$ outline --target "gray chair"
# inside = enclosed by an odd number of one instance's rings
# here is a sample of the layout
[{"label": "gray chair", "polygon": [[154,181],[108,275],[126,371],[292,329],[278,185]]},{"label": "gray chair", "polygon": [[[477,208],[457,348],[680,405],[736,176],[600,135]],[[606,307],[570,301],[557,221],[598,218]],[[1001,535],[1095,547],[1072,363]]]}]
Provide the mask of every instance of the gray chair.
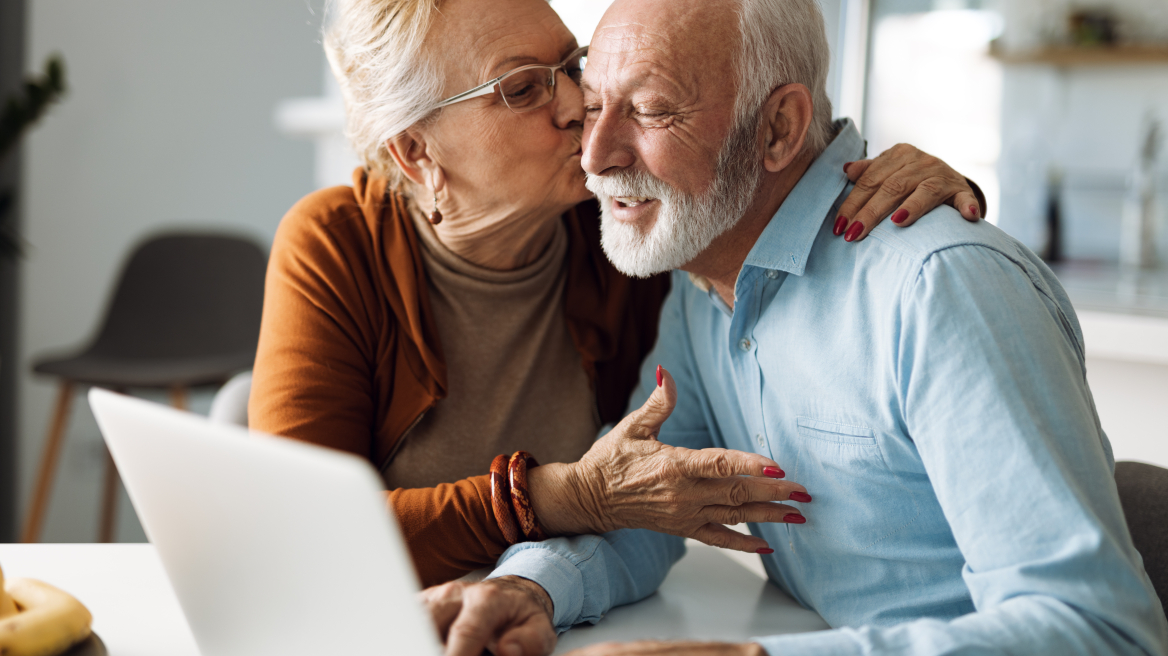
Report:
[{"label": "gray chair", "polygon": [[1123,461],[1115,464],[1115,477],[1123,510],[1136,548],[1143,557],[1144,566],[1164,607],[1168,611],[1168,469],[1138,462]]},{"label": "gray chair", "polygon": [[252,380],[251,370],[235,375],[215,393],[208,416],[209,420],[215,423],[239,426],[244,428],[248,427],[248,406]]},{"label": "gray chair", "polygon": [[[187,392],[191,387],[222,384],[235,373],[252,368],[260,324],[266,263],[264,251],[252,241],[226,235],[173,233],[157,236],[142,243],[133,252],[123,270],[96,338],[90,345],[67,357],[41,358],[33,366],[35,372],[59,377],[60,385],[31,504],[22,533],[23,542],[38,542],[72,400],[77,386],[100,386],[123,392],[131,388],[169,389],[173,405],[185,409]],[[108,456],[98,541],[112,541],[117,484],[117,470]]]}]

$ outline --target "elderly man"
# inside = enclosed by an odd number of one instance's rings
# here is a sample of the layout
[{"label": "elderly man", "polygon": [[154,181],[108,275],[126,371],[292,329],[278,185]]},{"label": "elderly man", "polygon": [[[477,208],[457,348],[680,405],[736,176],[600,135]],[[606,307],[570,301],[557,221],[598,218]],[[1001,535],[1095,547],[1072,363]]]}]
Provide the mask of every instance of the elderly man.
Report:
[{"label": "elderly man", "polygon": [[[828,632],[758,638],[748,644],[640,643],[595,647],[586,654],[1164,654],[1168,648],[1168,623],[1128,535],[1112,476],[1113,460],[1085,379],[1082,336],[1069,301],[1051,272],[1028,250],[988,224],[968,224],[947,207],[909,233],[881,225],[857,248],[830,238],[848,182],[841,167],[863,155],[863,142],[850,122],[833,123],[824,90],[828,53],[816,0],[617,0],[597,29],[583,83],[587,111],[583,164],[604,208],[604,247],[617,267],[636,276],[678,268],[662,318],[659,342],[648,360],[632,408],[655,392],[666,420],[657,436],[663,442],[695,448],[717,446],[766,454],[809,490],[804,525],[753,524],[750,530],[776,550],[762,556],[770,579],[837,628]],[[484,646],[506,656],[548,651],[552,625],[560,631],[651,593],[677,552],[677,538],[646,531],[622,532],[517,545],[505,554],[493,576],[512,576],[521,592],[483,603],[472,585],[444,609],[450,654],[476,656]],[[658,391],[657,362],[674,375],[678,399]]]}]

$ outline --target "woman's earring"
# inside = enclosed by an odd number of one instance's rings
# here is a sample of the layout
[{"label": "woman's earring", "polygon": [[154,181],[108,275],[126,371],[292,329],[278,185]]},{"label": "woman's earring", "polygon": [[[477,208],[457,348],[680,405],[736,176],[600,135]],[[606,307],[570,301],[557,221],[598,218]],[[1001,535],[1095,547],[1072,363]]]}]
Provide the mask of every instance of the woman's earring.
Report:
[{"label": "woman's earring", "polygon": [[434,192],[433,209],[428,218],[429,222],[433,225],[441,223],[443,216],[437,206],[437,200],[436,189]]}]

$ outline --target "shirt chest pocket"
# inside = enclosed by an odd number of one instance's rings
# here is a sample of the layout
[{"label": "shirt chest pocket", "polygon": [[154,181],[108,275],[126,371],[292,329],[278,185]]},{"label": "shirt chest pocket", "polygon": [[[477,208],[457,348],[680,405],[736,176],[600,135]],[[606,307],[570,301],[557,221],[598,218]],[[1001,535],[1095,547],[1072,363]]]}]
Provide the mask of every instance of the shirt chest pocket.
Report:
[{"label": "shirt chest pocket", "polygon": [[915,499],[898,475],[887,467],[874,431],[866,427],[825,421],[798,416],[793,447],[795,457],[794,470],[788,479],[804,485],[815,500],[805,508],[807,523],[799,528],[810,532],[820,539],[851,551],[866,551],[887,538],[904,530],[917,519],[921,511]]}]

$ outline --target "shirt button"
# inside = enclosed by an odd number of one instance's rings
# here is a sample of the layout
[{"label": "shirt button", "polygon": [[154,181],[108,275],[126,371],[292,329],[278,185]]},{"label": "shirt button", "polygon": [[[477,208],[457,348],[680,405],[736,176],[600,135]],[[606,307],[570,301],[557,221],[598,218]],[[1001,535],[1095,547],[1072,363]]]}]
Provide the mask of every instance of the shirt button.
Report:
[{"label": "shirt button", "polygon": [[766,277],[773,280],[779,276],[779,272],[775,270],[767,270],[765,274]]},{"label": "shirt button", "polygon": [[747,338],[742,338],[739,342],[739,346],[742,351],[749,351],[752,345],[751,340]]},{"label": "shirt button", "polygon": [[765,447],[765,441],[762,435],[761,434],[757,434],[756,436],[756,440],[759,446],[761,447]]}]

